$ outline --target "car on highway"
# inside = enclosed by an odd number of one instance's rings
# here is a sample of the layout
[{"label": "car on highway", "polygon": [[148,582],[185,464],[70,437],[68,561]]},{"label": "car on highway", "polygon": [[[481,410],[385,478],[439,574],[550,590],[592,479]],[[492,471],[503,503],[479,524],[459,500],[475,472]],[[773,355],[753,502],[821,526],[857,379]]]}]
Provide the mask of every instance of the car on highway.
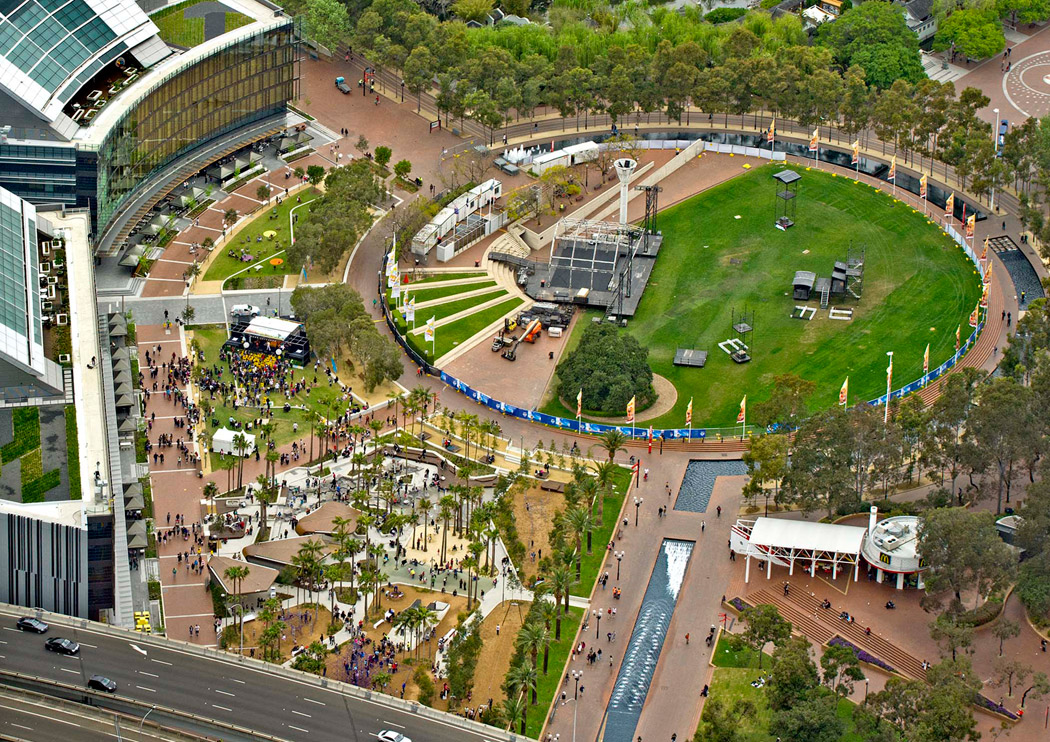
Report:
[{"label": "car on highway", "polygon": [[377,736],[380,742],[412,742],[409,738],[399,732],[388,730],[384,730],[379,732]]},{"label": "car on highway", "polygon": [[22,631],[27,631],[39,634],[43,634],[48,631],[49,625],[45,622],[39,619],[32,617],[22,617],[17,620],[16,627]]},{"label": "car on highway", "polygon": [[69,656],[74,656],[79,654],[80,646],[77,642],[63,637],[52,637],[45,642],[45,649]]},{"label": "car on highway", "polygon": [[254,317],[260,314],[260,309],[256,306],[248,304],[236,304],[231,307],[230,311],[230,315],[236,317]]},{"label": "car on highway", "polygon": [[87,684],[89,688],[110,693],[115,693],[117,689],[117,684],[111,679],[102,675],[95,674],[90,677]]}]

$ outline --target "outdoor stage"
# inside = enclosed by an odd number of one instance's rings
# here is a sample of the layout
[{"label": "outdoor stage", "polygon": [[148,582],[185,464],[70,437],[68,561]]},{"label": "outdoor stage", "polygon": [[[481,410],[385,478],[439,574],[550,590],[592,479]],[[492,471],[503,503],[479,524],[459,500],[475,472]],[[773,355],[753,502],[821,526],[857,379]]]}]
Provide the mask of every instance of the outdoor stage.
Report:
[{"label": "outdoor stage", "polygon": [[[662,243],[662,234],[646,235],[637,227],[612,223],[565,220],[555,239],[550,263],[534,263],[523,288],[526,294],[537,301],[571,303],[584,307],[601,309],[620,318],[631,318],[635,313],[651,274]],[[625,288],[621,299],[620,284]]]}]

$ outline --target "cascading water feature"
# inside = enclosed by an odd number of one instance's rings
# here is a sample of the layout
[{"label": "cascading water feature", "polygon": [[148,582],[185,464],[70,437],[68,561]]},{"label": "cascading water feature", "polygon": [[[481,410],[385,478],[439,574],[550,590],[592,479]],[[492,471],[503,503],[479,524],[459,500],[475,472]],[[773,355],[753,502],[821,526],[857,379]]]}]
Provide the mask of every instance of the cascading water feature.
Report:
[{"label": "cascading water feature", "polygon": [[747,474],[747,466],[741,461],[717,461],[693,460],[688,464],[679,493],[674,505],[674,510],[701,513],[706,512],[716,479],[721,476],[734,476]]},{"label": "cascading water feature", "polygon": [[662,648],[667,630],[673,614],[695,542],[665,539],[649,582],[607,707],[604,742],[633,742],[638,722]]}]

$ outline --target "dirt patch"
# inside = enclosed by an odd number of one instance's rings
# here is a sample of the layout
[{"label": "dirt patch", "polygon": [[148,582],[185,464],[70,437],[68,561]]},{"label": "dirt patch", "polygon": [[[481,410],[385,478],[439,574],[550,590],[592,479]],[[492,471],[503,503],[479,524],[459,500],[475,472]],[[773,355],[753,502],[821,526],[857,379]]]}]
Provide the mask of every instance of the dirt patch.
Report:
[{"label": "dirt patch", "polygon": [[561,494],[542,490],[539,485],[527,488],[514,487],[512,491],[512,503],[519,539],[526,548],[525,563],[517,565],[521,579],[526,582],[526,576],[536,576],[539,561],[544,554],[549,554],[549,543],[548,536],[552,526],[555,512],[564,507],[564,500]]},{"label": "dirt patch", "polygon": [[[481,703],[487,703],[490,697],[497,706],[503,698],[501,685],[510,667],[510,663],[515,650],[514,645],[519,630],[530,608],[530,602],[506,601],[495,607],[482,624],[481,631],[483,646],[475,674],[474,697]],[[500,630],[497,636],[497,625]]]},{"label": "dirt patch", "polygon": [[[328,634],[328,628],[331,622],[331,612],[326,608],[315,609],[298,606],[286,611],[282,619],[287,624],[280,645],[281,661],[289,659],[294,645],[306,646]],[[250,656],[250,649],[255,648],[257,658],[262,658],[262,650],[258,640],[265,627],[261,620],[244,623],[244,654]],[[235,637],[230,644],[230,650],[236,651],[239,637]]]},{"label": "dirt patch", "polygon": [[[658,398],[651,406],[636,414],[636,423],[656,418],[672,410],[677,401],[677,391],[673,384],[663,376],[653,373],[653,386]],[[587,418],[606,424],[627,424],[626,416],[612,417],[602,417],[588,414]]]}]

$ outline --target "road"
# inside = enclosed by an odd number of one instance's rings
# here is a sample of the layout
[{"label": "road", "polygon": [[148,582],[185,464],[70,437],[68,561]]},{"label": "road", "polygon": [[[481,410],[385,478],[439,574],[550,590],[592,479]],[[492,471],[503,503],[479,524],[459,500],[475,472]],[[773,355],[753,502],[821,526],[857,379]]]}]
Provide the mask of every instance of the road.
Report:
[{"label": "road", "polygon": [[[225,322],[228,318],[228,308],[236,304],[251,304],[259,307],[265,313],[270,314],[279,307],[281,314],[286,315],[291,311],[290,300],[292,290],[273,290],[226,292],[222,295],[190,295],[188,299],[195,312],[192,324],[216,324]],[[181,316],[187,304],[187,297],[128,298],[124,299],[110,297],[99,300],[100,310],[105,312],[120,311],[131,312],[135,323],[142,325],[162,324],[166,319],[174,321]],[[169,313],[167,319],[164,311]]]},{"label": "road", "polygon": [[[485,742],[506,737],[505,733],[492,729],[485,735],[480,724],[477,732],[401,710],[383,703],[341,693],[339,687],[325,688],[234,661],[207,657],[182,649],[176,641],[160,648],[153,642],[135,642],[135,636],[123,637],[93,628],[72,628],[53,625],[46,636],[63,636],[81,643],[80,657],[61,656],[44,650],[44,636],[24,633],[14,628],[15,613],[6,607],[0,610],[0,667],[56,681],[83,685],[92,674],[103,674],[117,682],[119,695],[236,725],[288,740],[338,740],[342,742],[364,742],[375,739],[379,731],[389,728],[403,733],[416,742]],[[49,738],[58,739],[69,735],[64,733]],[[0,715],[7,721],[7,709]]]}]

